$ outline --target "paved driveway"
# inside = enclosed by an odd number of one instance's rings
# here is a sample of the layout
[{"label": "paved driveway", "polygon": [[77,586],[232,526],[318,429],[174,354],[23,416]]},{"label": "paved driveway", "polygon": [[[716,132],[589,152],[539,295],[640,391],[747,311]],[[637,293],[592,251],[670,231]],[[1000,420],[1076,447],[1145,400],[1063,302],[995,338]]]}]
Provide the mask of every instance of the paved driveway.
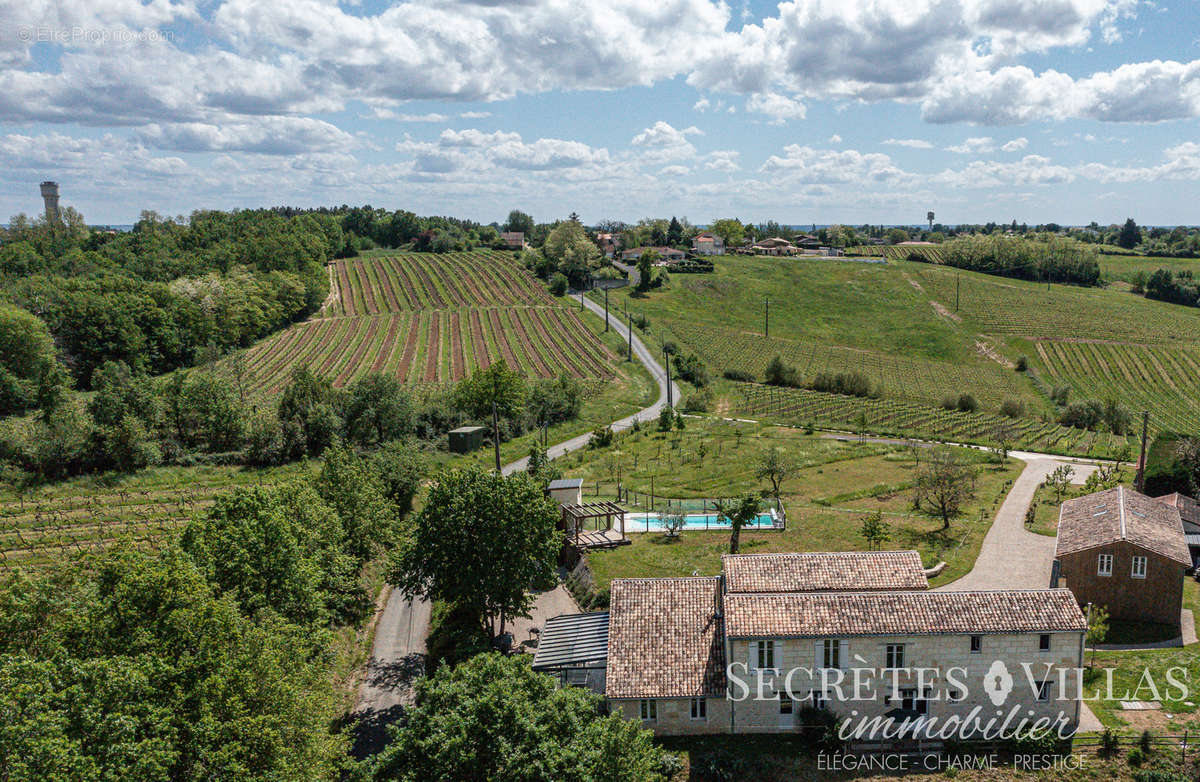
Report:
[{"label": "paved driveway", "polygon": [[999,510],[983,542],[980,553],[972,570],[957,580],[937,589],[947,591],[1022,589],[1043,589],[1048,587],[1054,555],[1056,538],[1032,533],[1025,529],[1024,520],[1038,486],[1060,465],[1069,464],[1075,472],[1073,481],[1080,482],[1096,469],[1095,465],[1064,458],[1022,452],[1013,455],[1027,463]]}]

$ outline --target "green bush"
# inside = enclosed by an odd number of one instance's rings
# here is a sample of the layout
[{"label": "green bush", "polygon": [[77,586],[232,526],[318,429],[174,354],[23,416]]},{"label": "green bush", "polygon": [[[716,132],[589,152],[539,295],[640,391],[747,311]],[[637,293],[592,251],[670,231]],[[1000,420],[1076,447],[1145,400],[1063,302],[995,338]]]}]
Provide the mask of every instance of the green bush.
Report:
[{"label": "green bush", "polygon": [[569,286],[568,278],[560,272],[555,272],[551,277],[548,284],[549,291],[556,296],[562,296],[567,293]]},{"label": "green bush", "polygon": [[756,382],[757,378],[752,372],[734,369],[726,369],[723,373],[724,378],[732,381],[741,382]]},{"label": "green bush", "polygon": [[801,387],[802,383],[797,369],[784,363],[781,356],[776,355],[768,364],[764,373],[765,382],[769,385],[792,387]]},{"label": "green bush", "polygon": [[1024,415],[1026,409],[1024,403],[1018,400],[1011,399],[1007,399],[1000,405],[1000,411],[1002,415],[1012,418],[1018,418]]},{"label": "green bush", "polygon": [[1126,758],[1129,765],[1136,767],[1141,766],[1145,759],[1145,754],[1140,747],[1136,747],[1128,751]]}]

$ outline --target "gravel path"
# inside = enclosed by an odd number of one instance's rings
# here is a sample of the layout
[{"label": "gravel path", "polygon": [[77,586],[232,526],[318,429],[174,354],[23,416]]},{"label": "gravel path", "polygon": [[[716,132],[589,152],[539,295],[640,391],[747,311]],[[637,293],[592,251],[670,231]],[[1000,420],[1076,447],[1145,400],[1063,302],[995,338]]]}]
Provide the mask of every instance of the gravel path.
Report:
[{"label": "gravel path", "polygon": [[1095,470],[1095,466],[1068,459],[1060,459],[1038,454],[1022,453],[1013,457],[1026,461],[1026,465],[1001,506],[984,540],[978,557],[971,571],[957,580],[938,589],[946,591],[1017,589],[1043,589],[1049,586],[1056,538],[1029,532],[1024,525],[1025,515],[1039,486],[1050,473],[1062,464],[1069,464],[1075,471],[1074,481],[1082,480]]}]

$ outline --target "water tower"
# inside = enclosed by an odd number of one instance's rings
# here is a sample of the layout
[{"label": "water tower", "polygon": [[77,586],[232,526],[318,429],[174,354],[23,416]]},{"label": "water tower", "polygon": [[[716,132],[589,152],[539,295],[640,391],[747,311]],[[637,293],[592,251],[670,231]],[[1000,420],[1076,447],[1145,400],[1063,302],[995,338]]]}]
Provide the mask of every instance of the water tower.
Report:
[{"label": "water tower", "polygon": [[53,181],[45,181],[40,184],[41,194],[44,200],[46,218],[48,223],[54,224],[59,222],[59,196],[58,183]]}]

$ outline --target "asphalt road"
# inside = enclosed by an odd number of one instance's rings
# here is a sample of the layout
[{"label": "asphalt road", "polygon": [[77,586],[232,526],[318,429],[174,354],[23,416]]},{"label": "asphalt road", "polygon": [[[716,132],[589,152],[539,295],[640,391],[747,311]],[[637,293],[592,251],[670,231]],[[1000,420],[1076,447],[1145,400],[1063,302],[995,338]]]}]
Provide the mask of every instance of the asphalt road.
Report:
[{"label": "asphalt road", "polygon": [[[374,644],[365,679],[360,687],[355,711],[352,717],[358,721],[353,755],[360,757],[377,752],[387,741],[386,727],[397,719],[405,706],[411,704],[414,696],[413,683],[423,673],[431,610],[429,602],[393,590],[389,596],[375,632]],[[613,431],[621,431],[631,427],[635,419],[644,422],[655,419],[666,404],[668,379],[665,370],[635,333],[632,338],[633,352],[653,377],[659,389],[659,396],[656,402],[635,414],[612,423]],[[586,446],[591,434],[586,433],[549,447],[547,451],[550,458],[556,458]],[[610,327],[628,343],[630,330],[616,318],[610,318]],[[524,458],[501,467],[505,476],[525,469],[528,459]],[[584,296],[585,308],[603,318],[604,308]],[[674,398],[679,399],[679,386],[673,385]]]}]

